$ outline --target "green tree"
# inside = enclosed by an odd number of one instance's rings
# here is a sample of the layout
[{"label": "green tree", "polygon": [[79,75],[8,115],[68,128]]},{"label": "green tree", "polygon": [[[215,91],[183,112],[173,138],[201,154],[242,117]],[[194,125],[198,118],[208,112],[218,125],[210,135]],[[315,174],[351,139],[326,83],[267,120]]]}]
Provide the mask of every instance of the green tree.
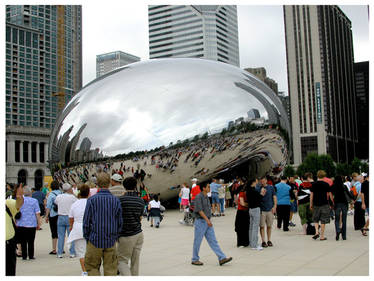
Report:
[{"label": "green tree", "polygon": [[[303,176],[306,172],[312,172],[309,170],[308,169],[305,164],[304,165],[303,163],[299,165],[297,169],[297,173],[299,176]],[[313,175],[315,175],[314,173]]]},{"label": "green tree", "polygon": [[299,175],[303,175],[307,172],[311,172],[315,177],[317,174],[318,170],[324,170],[327,174],[328,177],[333,177],[335,174],[336,170],[334,162],[330,155],[319,155],[316,153],[311,153],[307,155],[302,164],[298,166],[297,173]]},{"label": "green tree", "polygon": [[227,133],[227,129],[225,128],[223,128],[220,134],[223,136]]},{"label": "green tree", "polygon": [[369,167],[368,163],[364,162],[361,162],[361,171],[367,173],[369,172]]},{"label": "green tree", "polygon": [[350,167],[351,166],[347,163],[337,163],[336,166],[336,174],[346,176],[346,175],[350,175],[352,173]]},{"label": "green tree", "polygon": [[295,170],[291,165],[287,165],[284,170],[284,176],[289,177],[294,176],[296,174]]},{"label": "green tree", "polygon": [[350,166],[351,168],[352,173],[354,172],[361,173],[361,160],[359,160],[356,156],[352,161]]},{"label": "green tree", "polygon": [[195,135],[193,139],[193,141],[195,141],[199,140],[199,135]]},{"label": "green tree", "polygon": [[319,157],[317,153],[311,153],[307,155],[302,164],[303,164],[302,169],[304,172],[302,173],[300,173],[299,168],[297,172],[297,173],[301,175],[305,174],[305,172],[311,172],[313,175],[313,176],[317,174],[317,171],[321,169],[319,165]]},{"label": "green tree", "polygon": [[327,177],[334,177],[336,172],[336,170],[334,162],[331,156],[327,154],[323,154],[318,156],[318,164],[320,168],[318,169],[323,170],[327,173]]}]

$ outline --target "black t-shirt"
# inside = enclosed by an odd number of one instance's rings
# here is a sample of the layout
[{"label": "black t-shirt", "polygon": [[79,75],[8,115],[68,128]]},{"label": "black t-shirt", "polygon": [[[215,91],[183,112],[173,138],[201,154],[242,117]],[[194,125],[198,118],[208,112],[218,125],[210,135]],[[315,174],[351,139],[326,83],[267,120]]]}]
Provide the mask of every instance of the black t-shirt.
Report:
[{"label": "black t-shirt", "polygon": [[248,203],[248,207],[252,209],[255,208],[260,207],[263,197],[260,193],[256,191],[254,187],[248,187],[250,188],[246,189],[246,195]]},{"label": "black t-shirt", "polygon": [[316,206],[320,206],[327,205],[328,203],[327,197],[327,193],[331,191],[329,184],[323,181],[316,181],[318,182],[313,182],[310,191],[313,192],[313,205]]},{"label": "black t-shirt", "polygon": [[362,183],[361,188],[361,193],[365,194],[364,195],[364,197],[366,208],[369,208],[369,182],[366,180]]}]

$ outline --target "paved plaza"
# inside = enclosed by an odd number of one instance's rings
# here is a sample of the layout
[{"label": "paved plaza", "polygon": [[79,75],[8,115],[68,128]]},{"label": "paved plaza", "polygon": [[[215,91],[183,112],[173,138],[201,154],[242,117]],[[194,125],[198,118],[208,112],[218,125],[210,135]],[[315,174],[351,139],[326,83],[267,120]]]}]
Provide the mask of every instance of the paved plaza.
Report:
[{"label": "paved plaza", "polygon": [[[369,237],[362,236],[360,231],[353,231],[353,216],[347,216],[347,241],[335,241],[334,223],[330,223],[326,228],[327,241],[315,241],[309,236],[300,235],[301,231],[300,221],[298,215],[293,221],[298,225],[287,232],[276,229],[274,220],[273,235],[272,240],[274,247],[259,251],[236,247],[236,234],[234,230],[234,223],[236,211],[234,208],[227,208],[226,216],[212,219],[218,241],[225,255],[233,257],[233,261],[223,266],[219,266],[217,258],[204,239],[200,251],[200,256],[203,266],[191,266],[191,261],[193,238],[193,227],[179,224],[182,214],[177,210],[166,211],[164,219],[159,229],[151,228],[145,218],[143,221],[144,243],[141,255],[140,268],[140,275],[147,276],[283,276],[293,275],[367,276],[369,272]],[[35,254],[36,260],[31,260],[24,261],[18,257],[17,266],[17,276],[79,276],[81,272],[78,258],[69,258],[67,253],[63,259],[58,259],[54,256],[48,254],[51,249],[51,242],[49,225],[43,224],[41,231],[37,231],[35,246],[36,250]]]}]

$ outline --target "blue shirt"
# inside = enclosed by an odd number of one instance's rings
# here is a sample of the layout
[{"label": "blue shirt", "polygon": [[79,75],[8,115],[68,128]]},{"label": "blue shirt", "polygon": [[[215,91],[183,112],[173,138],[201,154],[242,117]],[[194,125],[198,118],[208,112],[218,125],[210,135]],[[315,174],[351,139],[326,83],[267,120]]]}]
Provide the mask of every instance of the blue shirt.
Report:
[{"label": "blue shirt", "polygon": [[38,200],[27,196],[24,196],[24,203],[21,208],[20,210],[21,214],[21,218],[15,222],[18,227],[28,227],[30,228],[37,227],[37,220],[36,213],[40,213],[39,205]]},{"label": "blue shirt", "polygon": [[98,248],[109,248],[113,247],[117,239],[122,228],[122,210],[120,202],[118,198],[112,195],[108,189],[101,189],[94,195],[86,200],[87,202],[83,220],[83,234],[84,238]]},{"label": "blue shirt", "polygon": [[221,186],[221,184],[219,184],[212,182],[210,185],[210,189],[211,193],[218,193],[218,190]]},{"label": "blue shirt", "polygon": [[57,196],[57,195],[62,194],[62,191],[58,190],[53,190],[51,193],[50,191],[47,201],[46,209],[47,207],[50,211],[50,217],[54,217],[58,215],[58,213],[53,210],[53,204]]},{"label": "blue shirt", "polygon": [[361,195],[360,197],[361,189],[361,183],[358,181],[354,183],[355,189],[356,187],[357,195],[358,193],[357,200],[355,201],[359,202],[362,202]]},{"label": "blue shirt", "polygon": [[289,192],[291,188],[288,184],[281,182],[275,185],[277,189],[276,195],[277,197],[277,204],[280,205],[290,205],[290,197]]},{"label": "blue shirt", "polygon": [[[274,201],[273,196],[275,196],[276,195],[274,187],[270,185],[268,185],[264,188],[266,189],[266,193],[262,200],[260,207],[261,211],[269,212],[274,206]],[[262,187],[261,185],[257,185],[256,187],[256,191],[260,192]]]},{"label": "blue shirt", "polygon": [[45,194],[42,191],[38,190],[39,191],[34,191],[36,192],[32,193],[32,198],[34,198],[38,200],[39,206],[41,203],[42,205],[45,198]]}]

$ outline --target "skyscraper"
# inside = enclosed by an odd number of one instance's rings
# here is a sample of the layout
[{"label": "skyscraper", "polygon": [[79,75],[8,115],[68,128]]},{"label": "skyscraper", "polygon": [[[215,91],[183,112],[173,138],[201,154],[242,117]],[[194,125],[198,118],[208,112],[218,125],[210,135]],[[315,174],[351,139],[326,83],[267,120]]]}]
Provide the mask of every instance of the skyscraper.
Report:
[{"label": "skyscraper", "polygon": [[357,156],[361,159],[369,159],[369,64],[368,60],[363,62],[359,62],[354,64],[355,87],[356,97],[357,126],[358,130],[358,144],[356,147],[356,152]]},{"label": "skyscraper", "polygon": [[355,145],[357,141],[357,130],[353,65],[354,61],[351,22],[337,5],[326,5],[320,6],[284,6],[284,17],[286,44],[288,84],[291,109],[294,164],[300,164],[309,152],[315,152],[322,154],[330,154],[335,161],[340,162],[351,161],[355,155]]},{"label": "skyscraper", "polygon": [[182,57],[197,58],[202,58],[219,61],[239,66],[238,30],[237,19],[237,11],[236,6],[230,5],[151,5],[148,7],[149,29],[149,38],[150,58]]},{"label": "skyscraper", "polygon": [[[6,132],[6,149],[7,169],[6,176],[9,181],[16,182],[23,178],[31,185],[40,185],[40,177],[50,174],[46,167],[49,136],[59,111],[82,87],[82,51],[81,6],[41,5],[6,5]],[[35,178],[35,182],[30,182]]]},{"label": "skyscraper", "polygon": [[140,61],[140,58],[136,56],[120,51],[114,51],[116,52],[112,52],[99,55],[96,56],[96,77],[99,77],[105,74],[122,66],[136,62]]}]

